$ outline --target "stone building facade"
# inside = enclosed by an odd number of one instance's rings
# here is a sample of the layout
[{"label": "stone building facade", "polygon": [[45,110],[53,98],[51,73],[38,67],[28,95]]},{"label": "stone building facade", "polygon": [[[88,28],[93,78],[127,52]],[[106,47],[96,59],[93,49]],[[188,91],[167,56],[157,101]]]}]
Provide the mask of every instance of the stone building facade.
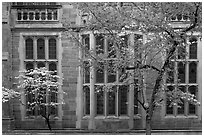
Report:
[{"label": "stone building facade", "polygon": [[[18,80],[14,78],[19,75],[20,70],[44,66],[50,69],[57,70],[59,76],[63,77],[62,84],[59,90],[67,93],[66,95],[57,95],[58,101],[64,98],[65,104],[58,107],[55,116],[51,117],[51,127],[58,129],[72,128],[87,129],[118,130],[119,129],[145,129],[145,111],[140,107],[134,110],[134,89],[120,85],[116,92],[113,96],[114,100],[109,99],[107,93],[103,91],[103,103],[100,102],[100,98],[92,94],[94,90],[94,81],[88,80],[90,75],[96,76],[96,85],[100,86],[101,80],[95,72],[91,72],[87,75],[84,74],[82,69],[79,65],[79,58],[82,58],[82,54],[77,45],[77,42],[73,40],[71,34],[67,33],[63,33],[64,29],[63,22],[68,20],[73,28],[82,25],[84,21],[78,10],[74,9],[70,3],[44,2],[35,3],[29,2],[15,2],[13,3],[2,3],[2,64],[2,85],[8,88],[17,89]],[[156,111],[153,118],[153,129],[184,129],[201,130],[202,125],[201,116],[201,106],[193,106],[185,103],[182,110],[175,107],[169,108],[165,105]],[[3,120],[3,129],[42,129],[47,128],[44,120],[36,114],[31,112],[27,112],[26,107],[22,105],[15,99],[3,104],[2,112]],[[201,44],[200,33],[196,34],[197,39],[192,41],[197,44],[195,50],[196,57],[188,58],[188,63],[182,73],[186,79],[184,81],[182,86],[191,93],[195,91],[199,101],[201,101],[201,56]],[[77,37],[89,45],[90,49],[94,47],[97,42],[97,38],[90,32],[86,32],[86,34],[80,35],[82,33],[74,33]],[[142,38],[146,38],[140,33],[136,33],[128,38],[129,42],[134,44],[134,35],[141,35]],[[103,80],[107,83],[114,78],[104,73]],[[190,82],[189,78],[190,72],[195,80]],[[21,96],[22,101],[26,101],[26,96]],[[83,36],[88,34],[88,40]],[[102,105],[102,109],[95,106]],[[105,47],[109,45],[104,42]],[[148,93],[148,89],[144,90]],[[128,105],[124,104],[128,101]]]}]

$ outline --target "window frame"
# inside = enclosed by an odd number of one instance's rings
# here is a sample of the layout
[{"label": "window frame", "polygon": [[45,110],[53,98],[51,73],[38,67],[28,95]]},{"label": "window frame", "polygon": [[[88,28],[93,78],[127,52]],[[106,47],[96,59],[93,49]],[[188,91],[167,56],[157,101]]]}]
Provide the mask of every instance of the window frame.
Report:
[{"label": "window frame", "polygon": [[[58,61],[59,56],[59,52],[58,48],[59,44],[59,36],[57,35],[23,35],[23,41],[24,45],[23,49],[23,69],[27,69],[26,66],[26,65],[30,63],[32,64],[34,68],[38,67],[39,62],[40,63],[44,63],[45,67],[49,69],[47,70],[50,70],[50,64],[55,63],[56,67],[57,75],[59,75],[59,59]],[[43,59],[38,59],[37,54],[37,41],[38,39],[42,39],[44,40],[44,44],[45,58]],[[53,37],[56,41],[56,59],[49,59],[49,39],[52,39]],[[33,59],[26,59],[26,42],[24,41],[31,38],[33,41]],[[25,108],[25,118],[28,119],[35,119],[39,117],[41,115],[39,115],[37,110],[34,110],[34,114],[28,115],[28,112]],[[58,105],[55,109],[55,113],[54,115],[57,119],[59,116],[59,110]],[[58,96],[57,94],[55,97],[55,99],[57,102],[59,101]],[[22,97],[25,98],[24,101],[26,102],[27,98],[26,100],[26,96]],[[48,99],[51,99],[51,96],[49,96]],[[23,107],[27,108],[27,105]],[[51,110],[52,112],[52,109]]]},{"label": "window frame", "polygon": [[[197,99],[199,100],[198,98],[199,90],[199,86],[200,84],[198,78],[198,65],[200,61],[198,47],[199,46],[198,42],[199,36],[195,35],[197,36],[192,35],[194,36],[188,36],[187,39],[187,43],[185,46],[185,51],[186,53],[185,58],[178,58],[178,48],[176,49],[176,53],[174,57],[170,60],[174,64],[173,69],[173,81],[169,82],[167,82],[168,77],[168,73],[166,76],[167,76],[166,83],[165,85],[166,89],[170,86],[172,86],[174,90],[180,87],[184,87],[185,91],[189,93],[189,88],[195,86],[196,88],[195,94]],[[179,111],[179,107],[177,106],[172,106],[172,108],[173,114],[167,114],[167,97],[165,100],[165,116],[166,118],[171,117],[198,117],[199,113],[198,110],[198,106],[194,105],[195,107],[195,113],[193,114],[189,114],[189,107],[190,103],[186,101],[185,100],[183,105],[184,107],[184,112],[183,114],[179,114],[178,111]],[[178,72],[178,64],[181,62],[185,64],[185,79],[184,77],[185,82],[183,83],[178,82],[178,76],[177,78]],[[191,59],[190,56],[190,47],[191,43],[190,41],[190,37],[196,37],[197,44],[196,53],[196,60],[195,58]],[[196,82],[192,83],[190,81],[190,77],[189,79],[190,73],[189,75],[190,65],[192,63],[196,63]]]},{"label": "window frame", "polygon": [[[116,111],[114,115],[108,115],[108,111],[107,104],[108,104],[107,91],[104,91],[103,96],[104,94],[104,106],[103,111],[104,109],[103,115],[99,115],[95,114],[95,117],[102,117],[100,116],[107,118],[129,117],[129,104],[128,106],[129,98],[129,92],[127,92],[127,107],[126,114],[124,115],[119,115],[119,99],[118,101],[119,96],[118,89],[115,94],[116,95],[116,99],[115,101],[117,105],[116,104],[116,108],[115,106]],[[106,61],[117,59],[117,53],[114,54],[116,54],[115,58],[109,58],[108,52],[108,42],[110,42],[107,38],[106,34],[104,37],[104,45],[103,50],[104,48],[104,54],[107,55],[108,59],[107,57]],[[108,83],[108,77],[107,70],[107,66],[105,66],[104,69],[104,82],[102,83],[97,83],[96,81],[95,85],[101,86],[106,85],[110,86],[111,85],[115,85],[112,82]],[[118,69],[115,76],[116,76],[115,80],[116,78],[117,87],[120,86],[121,86],[121,82],[119,82],[119,71]],[[82,56],[83,62],[85,62],[89,61],[84,54],[84,50],[82,47]],[[84,83],[84,81],[86,77],[83,74],[83,87],[86,86],[90,86],[90,81],[89,79],[89,83]],[[83,118],[89,117],[89,115],[86,115],[84,112],[85,105],[83,107]],[[86,33],[81,35],[82,39],[83,46],[84,44],[85,46],[84,41],[84,36],[82,35],[90,35]],[[135,116],[139,114],[140,112],[140,111],[137,107],[137,112],[133,114]],[[127,35],[127,42],[129,43],[130,41],[130,34]],[[141,35],[143,39],[143,35],[140,33],[134,33],[134,38],[135,36],[135,34],[140,35]],[[88,40],[89,44],[89,48],[87,49],[90,49],[90,39]],[[95,96],[95,101],[97,104],[97,100]],[[129,84],[128,86],[128,90],[130,88]],[[127,47],[128,49],[130,48],[128,47]],[[137,97],[139,95],[138,93]],[[97,112],[97,109],[95,109],[96,110]],[[94,38],[96,38],[95,36]],[[84,91],[83,94],[84,95]],[[84,98],[84,96],[82,97]],[[85,104],[85,102],[83,103]],[[96,106],[94,107],[96,108]],[[95,44],[96,46],[96,43]],[[83,70],[84,72],[84,69]]]}]

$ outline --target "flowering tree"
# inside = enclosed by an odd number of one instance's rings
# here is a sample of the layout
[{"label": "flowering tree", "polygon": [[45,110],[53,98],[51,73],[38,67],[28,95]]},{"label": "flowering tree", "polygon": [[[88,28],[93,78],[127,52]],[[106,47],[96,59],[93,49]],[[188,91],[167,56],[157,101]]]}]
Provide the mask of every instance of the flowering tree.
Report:
[{"label": "flowering tree", "polygon": [[20,97],[20,93],[15,91],[14,90],[3,87],[2,88],[2,102],[4,103],[9,101],[10,99],[15,98],[19,98]]},{"label": "flowering tree", "polygon": [[[170,106],[182,104],[182,100],[186,100],[198,106],[199,103],[193,94],[182,92],[179,88],[172,90],[165,89],[165,84],[166,74],[174,70],[171,65],[171,60],[177,56],[178,56],[178,50],[181,51],[179,56],[186,56],[185,47],[188,44],[186,40],[188,32],[192,34],[196,31],[201,31],[201,3],[159,3],[153,2],[149,3],[147,2],[143,3],[123,2],[118,3],[110,2],[98,2],[96,3],[77,3],[73,4],[81,11],[82,15],[86,18],[83,25],[79,28],[74,29],[76,31],[92,31],[96,36],[98,32],[102,32],[102,35],[109,37],[112,42],[111,50],[105,55],[100,51],[101,47],[96,47],[96,49],[87,49],[85,44],[80,42],[76,37],[72,37],[79,43],[81,49],[85,50],[85,55],[92,61],[87,65],[92,66],[103,67],[100,62],[106,62],[108,56],[110,58],[109,54],[115,56],[113,53],[117,53],[117,59],[113,60],[108,70],[109,72],[113,72],[117,70],[122,70],[122,74],[120,77],[124,83],[133,84],[140,87],[137,92],[142,92],[145,87],[149,86],[152,91],[149,100],[142,100],[138,99],[138,101],[146,112],[146,134],[151,134],[151,124],[153,113],[156,107],[161,105],[165,94],[171,102]],[[141,36],[136,37],[136,41],[130,50],[128,42],[125,42],[125,35],[130,34],[131,32],[138,31],[147,36],[144,44],[140,37]],[[188,19],[188,24],[185,26],[178,29],[172,27],[172,20],[174,20],[178,13],[183,13],[185,16],[180,15],[176,18]],[[73,27],[70,27],[69,21],[64,23],[67,31],[71,30],[71,34],[73,32]],[[135,79],[133,83],[129,82],[133,76]],[[148,77],[152,81],[145,81]]]},{"label": "flowering tree", "polygon": [[57,71],[50,71],[45,68],[37,68],[33,69],[22,71],[18,78],[19,80],[20,86],[19,84],[18,88],[21,89],[28,100],[26,102],[22,102],[22,104],[26,106],[28,112],[36,111],[37,110],[39,115],[40,115],[45,119],[49,129],[51,130],[50,120],[50,116],[56,113],[53,113],[57,108],[58,105],[64,104],[63,101],[58,102],[57,94],[60,93],[58,89],[61,84],[57,81],[61,78],[60,77],[56,75]]}]

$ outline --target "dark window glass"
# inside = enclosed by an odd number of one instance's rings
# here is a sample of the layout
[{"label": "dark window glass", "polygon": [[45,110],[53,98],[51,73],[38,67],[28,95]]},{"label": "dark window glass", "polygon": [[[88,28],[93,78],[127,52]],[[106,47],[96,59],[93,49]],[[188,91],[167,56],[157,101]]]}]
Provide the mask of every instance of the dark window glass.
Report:
[{"label": "dark window glass", "polygon": [[46,19],[45,12],[41,12],[41,20],[45,20]]},{"label": "dark window glass", "polygon": [[45,59],[45,43],[44,39],[38,39],[37,42],[37,58],[40,59]]},{"label": "dark window glass", "polygon": [[119,82],[122,82],[126,80],[128,76],[128,72],[125,72],[127,71],[123,68],[122,67],[119,71]]},{"label": "dark window glass", "polygon": [[[169,96],[167,96],[166,101],[166,114],[168,115],[172,115],[173,113],[173,106],[171,104],[171,100]],[[170,91],[173,91],[174,89],[174,87],[172,86],[168,86],[167,89],[168,91],[166,92]]]},{"label": "dark window glass", "polygon": [[89,115],[90,113],[90,88],[88,86],[84,86],[83,90],[85,95],[85,115]]},{"label": "dark window glass", "polygon": [[96,83],[104,83],[104,64],[102,63],[98,63],[97,69],[96,72]]},{"label": "dark window glass", "polygon": [[57,11],[54,11],[54,20],[57,20]]},{"label": "dark window glass", "polygon": [[174,66],[175,63],[171,61],[169,64],[169,69],[167,71],[167,81],[165,82],[170,83],[174,83],[174,68],[175,64]]},{"label": "dark window glass", "polygon": [[107,105],[108,109],[108,115],[115,115],[116,113],[115,114],[116,110],[115,111],[116,107],[116,94],[117,90],[115,85],[112,89],[112,91],[107,92],[108,94],[108,107]]},{"label": "dark window glass", "polygon": [[[178,114],[184,114],[184,100],[182,98],[180,103],[178,103]],[[186,90],[185,88],[187,87],[183,86],[179,86],[179,89],[183,92],[187,91]]]},{"label": "dark window glass", "polygon": [[179,62],[178,65],[178,82],[181,83],[185,83],[185,63],[181,62]]},{"label": "dark window glass", "polygon": [[35,13],[31,12],[29,14],[29,20],[33,20],[34,18],[34,14]]},{"label": "dark window glass", "polygon": [[189,58],[192,59],[197,59],[197,44],[198,43],[194,42],[190,44],[189,53]]},{"label": "dark window glass", "polygon": [[19,12],[18,11],[17,20],[21,20],[21,12]]},{"label": "dark window glass", "polygon": [[191,62],[189,65],[189,83],[196,83],[197,73],[197,66],[196,62]]},{"label": "dark window glass", "polygon": [[51,11],[47,13],[47,18],[48,20],[52,20],[52,12]]},{"label": "dark window glass", "polygon": [[27,101],[26,106],[26,111],[27,109],[26,114],[28,116],[34,116],[35,114],[35,110],[33,105],[30,104],[33,102],[34,102],[35,96],[31,91],[32,89],[29,87],[28,87],[24,90],[26,90],[26,103]]},{"label": "dark window glass", "polygon": [[134,56],[139,59],[141,58],[141,52],[138,52],[139,48],[142,47],[143,41],[143,35],[135,34],[134,37]]},{"label": "dark window glass", "polygon": [[177,18],[179,22],[180,21],[182,20],[182,14],[177,14]]},{"label": "dark window glass", "polygon": [[96,91],[97,103],[97,115],[103,115],[104,113],[104,98],[103,87],[98,87],[100,86],[96,87]]},{"label": "dark window glass", "polygon": [[82,44],[83,44],[85,49],[84,50],[83,52],[85,53],[83,53],[85,57],[88,57],[89,53],[88,55],[90,48],[89,35],[82,35]]},{"label": "dark window glass", "polygon": [[119,45],[120,50],[120,54],[122,54],[122,56],[126,54],[127,53],[128,45],[128,35],[124,35],[126,36],[121,36],[120,39],[120,47]]},{"label": "dark window glass", "polygon": [[108,73],[108,83],[112,83],[116,81],[116,71],[114,71],[114,65],[113,67],[114,63],[113,65],[113,60],[110,60],[108,63],[108,68],[107,66],[108,70],[107,69]]},{"label": "dark window glass", "polygon": [[90,66],[88,61],[84,62],[84,83],[90,83]]},{"label": "dark window glass", "polygon": [[57,69],[57,64],[55,62],[51,62],[50,64],[49,62],[49,71],[55,71],[53,75],[57,75],[57,71],[56,73]]},{"label": "dark window glass", "polygon": [[23,20],[27,20],[28,18],[28,13],[27,12],[23,12]]},{"label": "dark window glass", "polygon": [[40,13],[39,12],[35,12],[35,20],[39,20],[40,18]]},{"label": "dark window glass", "polygon": [[[190,103],[189,104],[189,114],[192,115],[196,114],[196,106]],[[195,95],[196,96],[197,87],[195,86],[191,86],[190,85],[189,90],[190,93]]]},{"label": "dark window glass", "polygon": [[179,47],[178,48],[178,59],[185,59],[186,55],[186,47],[185,46],[181,46]]},{"label": "dark window glass", "polygon": [[112,41],[110,40],[112,39],[108,39],[108,58],[116,58],[116,50],[114,46]]},{"label": "dark window glass", "polygon": [[28,40],[27,38],[25,42],[26,48],[25,46],[26,50],[25,48],[26,52],[26,59],[33,59],[33,41],[30,37]]},{"label": "dark window glass", "polygon": [[56,59],[56,40],[52,38],[50,39],[49,40],[49,59]]},{"label": "dark window glass", "polygon": [[27,64],[26,62],[26,70],[34,69],[34,66],[32,62],[28,62]]},{"label": "dark window glass", "polygon": [[104,37],[101,35],[97,35],[96,38],[96,54],[104,54]]},{"label": "dark window glass", "polygon": [[128,86],[124,85],[120,86],[119,87],[119,97],[118,102],[119,100],[118,104],[119,102],[118,108],[119,106],[119,115],[127,115],[127,110],[128,106],[127,108],[128,101],[127,103],[128,99],[128,95],[127,97],[128,93]]},{"label": "dark window glass", "polygon": [[38,62],[37,66],[38,68],[45,67],[45,63],[43,62]]},{"label": "dark window glass", "polygon": [[[57,93],[58,89],[57,88],[53,86],[53,88],[51,85],[50,90],[51,90],[50,95],[50,102],[57,103]],[[55,71],[57,70],[57,66],[55,62],[51,62],[50,64],[49,62],[49,71]],[[49,110],[52,115],[56,115],[57,113],[57,106],[50,106]],[[56,82],[57,80],[58,79],[53,79],[53,82]],[[54,75],[58,74],[56,73],[58,72],[54,72],[53,76]]]}]

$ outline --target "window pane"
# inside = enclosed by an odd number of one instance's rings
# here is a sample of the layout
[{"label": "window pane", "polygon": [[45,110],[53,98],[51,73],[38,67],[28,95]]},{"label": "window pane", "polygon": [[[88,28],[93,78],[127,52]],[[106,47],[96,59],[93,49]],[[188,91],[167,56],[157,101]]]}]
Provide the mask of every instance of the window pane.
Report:
[{"label": "window pane", "polygon": [[96,35],[96,54],[104,54],[104,37],[101,35]]},{"label": "window pane", "polygon": [[38,39],[37,42],[37,58],[40,59],[45,59],[45,43],[44,39]]},{"label": "window pane", "polygon": [[26,39],[25,43],[26,47],[25,45],[26,50],[25,48],[26,52],[26,59],[33,59],[33,41],[30,37],[29,39]]},{"label": "window pane", "polygon": [[49,71],[56,71],[52,74],[54,75],[57,75],[57,66],[55,62],[51,62],[50,64],[49,62]]},{"label": "window pane", "polygon": [[41,20],[45,20],[46,19],[45,12],[41,12]]},{"label": "window pane", "polygon": [[193,42],[195,43],[191,43],[190,46],[189,51],[190,49],[189,54],[189,58],[192,59],[197,59],[197,43]]},{"label": "window pane", "polygon": [[143,36],[138,34],[134,34],[134,53],[135,57],[140,59],[141,57],[141,52],[138,52],[139,48],[142,47],[143,41]]},{"label": "window pane", "polygon": [[186,47],[182,46],[179,46],[178,49],[178,59],[185,59],[186,55]]},{"label": "window pane", "polygon": [[47,14],[47,18],[48,20],[52,20],[52,11],[49,11]]},{"label": "window pane", "polygon": [[50,39],[49,40],[49,59],[56,59],[56,40],[52,38]]},{"label": "window pane", "polygon": [[165,82],[170,83],[174,83],[174,70],[175,64],[174,66],[175,63],[171,61],[169,64],[169,68],[167,72],[167,81]]},{"label": "window pane", "polygon": [[84,91],[85,99],[85,105],[84,112],[85,110],[85,115],[89,115],[90,113],[90,88],[88,86],[84,86],[83,91]]},{"label": "window pane", "polygon": [[115,115],[116,113],[115,114],[116,110],[115,111],[116,107],[116,94],[117,90],[115,85],[112,89],[112,91],[109,91],[108,94],[108,107],[107,105],[108,109],[108,115]]},{"label": "window pane", "polygon": [[54,20],[57,20],[57,11],[58,10],[54,11]]},{"label": "window pane", "polygon": [[126,36],[121,36],[120,39],[120,55],[124,56],[127,52],[128,46],[128,35],[124,35]]},{"label": "window pane", "polygon": [[189,58],[192,59],[197,59],[197,38],[195,37],[191,37],[189,40],[190,44],[191,42],[189,49]]},{"label": "window pane", "polygon": [[96,91],[97,105],[97,115],[103,115],[104,113],[104,96],[103,87],[102,86],[98,86],[96,87]]},{"label": "window pane", "polygon": [[[171,102],[170,98],[167,96],[166,103],[166,114],[169,115],[173,114],[173,106],[170,106]],[[167,90],[171,91],[175,90],[174,89],[174,87],[173,86],[169,86],[168,85]],[[168,92],[169,91],[167,91],[167,92]]]},{"label": "window pane", "polygon": [[122,82],[126,80],[128,76],[128,72],[126,72],[124,68],[121,68],[119,71],[119,82]]},{"label": "window pane", "polygon": [[96,72],[96,83],[104,83],[104,67],[103,63],[98,63],[97,69]]},{"label": "window pane", "polygon": [[38,68],[45,67],[45,63],[43,62],[39,62],[37,65]]},{"label": "window pane", "polygon": [[191,62],[189,65],[189,83],[196,83],[197,73],[197,66],[196,62]]},{"label": "window pane", "polygon": [[31,93],[33,92],[29,92],[32,90],[30,89],[32,88],[27,88],[25,89],[27,94],[26,95],[26,103],[27,101],[26,106],[26,111],[27,109],[26,114],[28,116],[34,116],[35,115],[35,111],[34,106],[31,105],[32,102],[34,102],[35,95]]},{"label": "window pane", "polygon": [[35,12],[35,20],[39,20],[40,18],[40,13],[39,12]]},{"label": "window pane", "polygon": [[34,14],[35,13],[31,12],[29,14],[29,20],[33,20],[34,18]]},{"label": "window pane", "polygon": [[[181,101],[183,103],[178,103],[179,107],[178,105],[178,114],[184,114],[184,100],[182,98]],[[183,92],[187,91],[186,90],[185,88],[187,87],[183,86],[179,86],[179,89]]]},{"label": "window pane", "polygon": [[28,18],[28,13],[27,12],[23,12],[23,20],[27,20]]},{"label": "window pane", "polygon": [[114,46],[112,41],[109,39],[108,40],[108,58],[116,58],[116,50]]},{"label": "window pane", "polygon": [[185,83],[185,63],[179,62],[178,65],[178,82],[181,83]]},{"label": "window pane", "polygon": [[83,66],[84,68],[84,74],[83,72],[84,76],[84,83],[90,83],[90,66],[88,61],[85,61],[83,65],[85,66]]},{"label": "window pane", "polygon": [[17,20],[21,20],[21,12],[19,12],[18,11]]},{"label": "window pane", "polygon": [[107,69],[108,73],[108,83],[112,83],[116,81],[116,71],[115,73],[114,68],[113,64],[114,66],[113,61],[114,60],[110,60],[108,63],[108,68],[107,66],[108,70]]},{"label": "window pane", "polygon": [[34,69],[34,67],[33,63],[29,62],[30,63],[26,63],[26,70]]},{"label": "window pane", "polygon": [[[196,114],[196,106],[190,103],[189,104],[189,114]],[[196,97],[197,87],[195,86],[191,86],[190,85],[189,90],[190,93],[195,95]]]},{"label": "window pane", "polygon": [[128,86],[126,85],[121,85],[123,86],[119,86],[119,100],[118,98],[119,103],[118,108],[119,106],[119,115],[126,115],[127,114],[127,110],[128,106],[127,107],[128,101],[128,95],[127,97],[128,93]]},{"label": "window pane", "polygon": [[82,44],[83,44],[85,49],[84,49],[83,53],[84,57],[88,57],[89,53],[88,55],[90,48],[89,35],[82,35]]}]

